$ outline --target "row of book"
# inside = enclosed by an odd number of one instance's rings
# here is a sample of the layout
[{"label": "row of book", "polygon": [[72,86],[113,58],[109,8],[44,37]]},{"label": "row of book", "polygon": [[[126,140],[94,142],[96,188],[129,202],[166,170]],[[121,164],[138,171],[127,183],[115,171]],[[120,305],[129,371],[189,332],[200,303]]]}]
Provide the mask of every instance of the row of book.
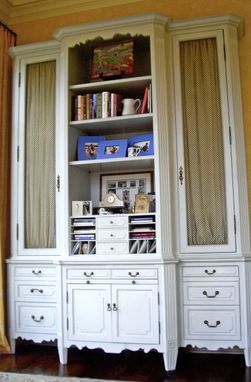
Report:
[{"label": "row of book", "polygon": [[143,253],[156,253],[156,240],[134,240],[131,242],[130,249],[130,254]]},{"label": "row of book", "polygon": [[155,222],[154,217],[155,216],[148,215],[150,216],[145,215],[147,216],[139,216],[131,217],[130,222],[132,224],[142,224],[153,223]]},{"label": "row of book", "polygon": [[[107,91],[96,93],[91,93],[75,95],[72,98],[72,120],[76,121],[93,119],[106,118],[120,116],[122,113],[122,103],[123,99],[120,94]],[[151,85],[145,87],[140,109],[138,113],[152,113],[151,89]]]},{"label": "row of book", "polygon": [[130,238],[135,239],[149,239],[154,238],[156,237],[155,232],[137,232],[133,233],[130,233]]}]

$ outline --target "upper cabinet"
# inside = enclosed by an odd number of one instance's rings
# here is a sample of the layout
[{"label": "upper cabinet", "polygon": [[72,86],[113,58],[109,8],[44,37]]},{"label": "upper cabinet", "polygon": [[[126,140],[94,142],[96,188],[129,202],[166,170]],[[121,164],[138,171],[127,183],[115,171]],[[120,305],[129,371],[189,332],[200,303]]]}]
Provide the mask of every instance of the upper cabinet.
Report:
[{"label": "upper cabinet", "polygon": [[181,253],[223,252],[228,253],[245,251],[245,247],[248,242],[243,230],[248,221],[244,209],[248,210],[246,187],[239,193],[245,177],[245,152],[243,148],[243,131],[241,115],[238,62],[238,32],[241,33],[242,19],[237,17],[227,17],[207,19],[203,23],[198,20],[193,24],[175,25],[171,28],[173,55],[173,61],[175,108],[175,117],[177,133],[177,161],[179,225],[179,245]]},{"label": "upper cabinet", "polygon": [[[166,110],[167,88],[166,62],[167,52],[166,38],[168,18],[160,15],[145,15],[115,21],[115,25],[107,22],[96,24],[67,27],[60,30],[54,35],[60,40],[63,47],[65,96],[65,131],[68,141],[68,149],[66,153],[68,170],[68,183],[66,189],[69,209],[65,210],[66,234],[70,256],[91,255],[91,260],[99,259],[98,255],[114,255],[118,261],[126,256],[133,261],[140,256],[153,258],[173,255],[169,248],[172,242],[170,232],[162,231],[170,211],[169,201],[168,166],[169,160],[167,115],[161,111]],[[113,216],[110,223],[100,214],[100,207],[104,208],[106,214]],[[119,225],[122,218],[124,226]],[[108,231],[113,227],[116,232]]]},{"label": "upper cabinet", "polygon": [[16,75],[14,83],[14,116],[13,149],[16,153],[13,163],[13,202],[12,215],[17,224],[12,235],[16,235],[16,255],[59,255],[58,240],[58,215],[57,211],[59,188],[59,159],[57,153],[58,119],[57,115],[58,101],[58,79],[59,51],[57,42],[35,46],[31,46],[27,49],[13,48],[12,53],[15,58]]}]

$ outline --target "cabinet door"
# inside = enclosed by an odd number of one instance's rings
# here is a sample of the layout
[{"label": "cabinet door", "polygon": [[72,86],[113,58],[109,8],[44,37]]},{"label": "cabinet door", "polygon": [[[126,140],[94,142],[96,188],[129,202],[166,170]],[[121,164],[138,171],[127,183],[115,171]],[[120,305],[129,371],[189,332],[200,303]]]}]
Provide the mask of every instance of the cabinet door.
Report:
[{"label": "cabinet door", "polygon": [[68,336],[70,340],[83,341],[111,341],[111,319],[110,296],[110,285],[80,284],[73,284],[68,286]]},{"label": "cabinet door", "polygon": [[113,340],[117,342],[134,343],[159,343],[159,324],[158,301],[158,290],[157,285],[145,285],[129,284],[127,285],[114,285],[112,288],[112,308],[113,310],[112,314]]},{"label": "cabinet door", "polygon": [[175,99],[178,143],[177,147],[178,157],[178,164],[177,171],[179,187],[180,245],[181,252],[234,252],[236,247],[232,169],[230,125],[226,66],[224,56],[224,38],[223,31],[211,31],[213,32],[193,33],[174,37],[174,70],[176,83],[175,88]]},{"label": "cabinet door", "polygon": [[55,53],[44,57],[29,58],[20,61],[20,69],[21,83],[19,91],[19,119],[18,146],[19,158],[17,175],[18,223],[19,230],[18,241],[18,255],[34,254],[39,255],[58,254],[57,213],[57,208],[59,197],[59,161],[57,155],[57,150],[60,145],[56,140],[57,135],[58,117],[56,111],[58,99],[57,81],[58,71],[58,58]]}]

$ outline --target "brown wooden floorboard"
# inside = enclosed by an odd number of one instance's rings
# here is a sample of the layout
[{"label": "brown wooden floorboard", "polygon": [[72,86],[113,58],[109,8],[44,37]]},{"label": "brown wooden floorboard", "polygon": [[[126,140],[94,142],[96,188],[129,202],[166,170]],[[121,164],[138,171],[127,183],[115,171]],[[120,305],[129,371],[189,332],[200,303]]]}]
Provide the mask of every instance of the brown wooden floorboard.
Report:
[{"label": "brown wooden floorboard", "polygon": [[67,365],[61,365],[58,360],[57,348],[53,346],[37,345],[25,343],[17,344],[16,355],[0,354],[0,371],[16,372],[51,375],[62,376],[70,376],[121,380],[128,381],[157,382],[242,382],[251,382],[251,368],[245,367],[244,358],[242,354],[203,354],[180,351],[178,358],[177,367],[176,371],[165,373],[164,366],[162,355],[154,351],[146,354],[142,351],[135,352],[129,351],[124,351],[119,354],[107,354],[100,349],[92,350],[84,349],[80,350],[73,348],[69,350],[69,357]]}]

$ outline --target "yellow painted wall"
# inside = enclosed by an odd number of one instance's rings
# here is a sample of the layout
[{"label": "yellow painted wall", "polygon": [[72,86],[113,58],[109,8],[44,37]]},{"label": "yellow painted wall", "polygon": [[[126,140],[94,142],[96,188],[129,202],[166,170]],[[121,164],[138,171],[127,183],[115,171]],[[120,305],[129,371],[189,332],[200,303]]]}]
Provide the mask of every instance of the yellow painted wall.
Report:
[{"label": "yellow painted wall", "polygon": [[246,146],[247,169],[248,175],[250,210],[251,217],[251,0],[144,0],[129,4],[103,8],[54,17],[11,25],[11,28],[18,34],[18,45],[23,44],[51,39],[54,31],[59,27],[75,24],[127,16],[140,14],[150,12],[157,12],[169,16],[174,20],[193,18],[230,13],[245,17],[245,35],[240,41],[240,58],[241,80],[243,105]]}]

